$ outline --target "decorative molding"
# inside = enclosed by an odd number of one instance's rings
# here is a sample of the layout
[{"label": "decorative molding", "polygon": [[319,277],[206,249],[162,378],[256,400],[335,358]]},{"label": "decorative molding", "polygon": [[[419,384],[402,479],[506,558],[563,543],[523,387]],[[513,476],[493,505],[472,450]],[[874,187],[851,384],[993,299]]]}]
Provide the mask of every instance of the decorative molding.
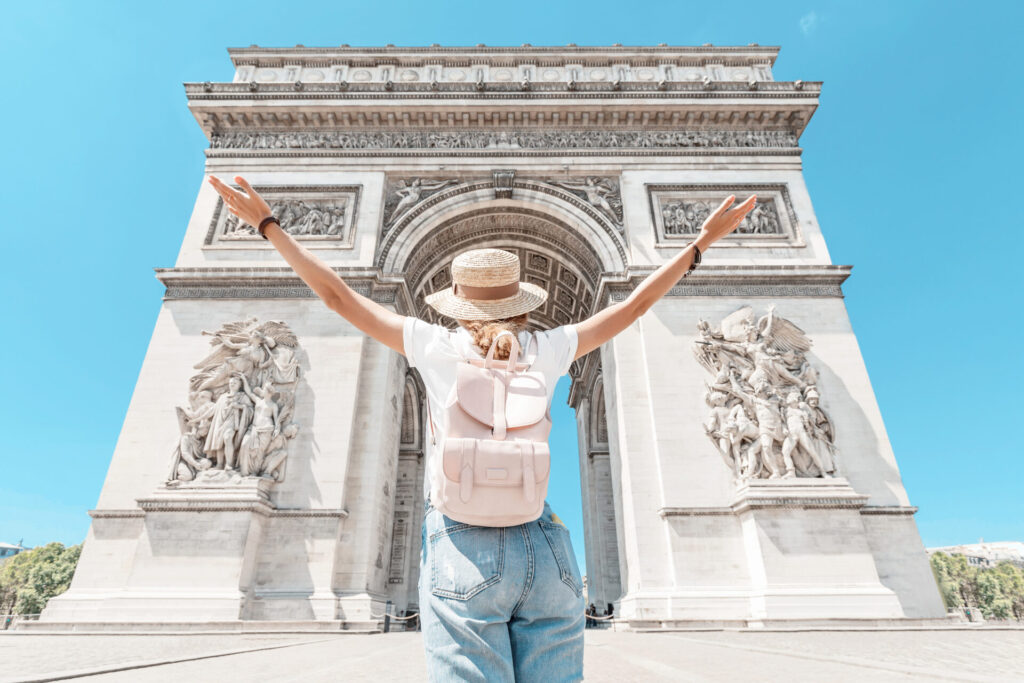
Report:
[{"label": "decorative molding", "polygon": [[728,194],[735,194],[739,202],[748,195],[756,193],[758,198],[755,208],[734,232],[721,239],[715,246],[732,247],[775,247],[782,246],[798,248],[806,246],[787,184],[783,183],[738,183],[734,184],[650,184],[646,185],[651,216],[655,234],[655,246],[662,248],[683,248],[696,237],[706,216],[717,207]]},{"label": "decorative molding", "polygon": [[419,65],[430,67],[468,67],[475,65],[510,67],[517,65],[531,65],[554,66],[566,64],[585,66],[675,64],[694,65],[773,65],[779,51],[778,46],[647,45],[620,45],[599,46],[583,45],[535,46],[527,44],[516,46],[434,46],[347,46],[317,47],[313,46],[277,47],[255,46],[227,49],[234,66],[316,66],[335,69],[339,65],[366,68],[381,66],[405,67]]},{"label": "decorative molding", "polygon": [[146,512],[139,507],[134,509],[96,509],[87,511],[91,518],[96,519],[138,518],[143,518]]},{"label": "decorative molding", "polygon": [[745,482],[738,490],[736,498],[730,507],[736,514],[763,509],[843,509],[858,510],[862,508],[870,496],[856,493],[843,477],[821,479],[817,478],[775,479],[752,479]]},{"label": "decorative molding", "polygon": [[[189,299],[317,298],[316,294],[290,268],[268,267],[208,267],[156,268],[157,277],[166,287],[164,300]],[[400,302],[399,292],[405,286],[397,282],[380,282],[379,270],[361,268],[355,269],[333,268],[353,290],[381,304],[396,304]]]},{"label": "decorative molding", "polygon": [[[273,518],[335,518],[342,519],[347,518],[349,514],[348,510],[342,509],[272,509],[268,511],[262,509],[261,513]],[[147,510],[170,511],[180,511],[167,506],[147,502],[148,508],[91,510],[87,511],[92,519],[144,518]],[[239,511],[238,507],[233,505],[221,507],[212,504],[208,506],[191,506],[182,511],[193,511],[197,510],[206,511]]]},{"label": "decorative molding", "polygon": [[494,169],[493,175],[495,199],[509,199],[512,197],[515,174],[515,169]]},{"label": "decorative molding", "polygon": [[918,511],[918,507],[914,506],[864,506],[860,511],[862,515],[913,516]]},{"label": "decorative molding", "polygon": [[[762,297],[844,297],[840,285],[849,277],[850,267],[834,265],[808,266],[717,266],[703,264],[690,275],[676,284],[663,296],[671,298],[693,296]],[[607,283],[608,301],[613,302],[625,300],[629,295],[648,275],[647,268],[631,266],[628,279]]]},{"label": "decorative molding", "polygon": [[[396,149],[384,151],[378,150],[297,150],[293,149],[277,150],[209,149],[205,151],[207,158],[215,159],[260,159],[358,158],[379,159],[384,155],[394,158],[434,158],[438,157],[475,159],[480,158],[493,159],[511,157],[519,158],[578,157],[618,157],[632,160],[641,155],[637,149],[581,149],[513,150],[506,149],[486,150],[448,150],[444,149],[422,150],[406,150]],[[702,149],[691,148],[683,149],[643,149],[642,154],[644,158],[713,157],[754,157],[765,156],[778,157],[801,156],[802,148],[789,148],[734,149],[730,148]]]},{"label": "decorative molding", "polygon": [[528,129],[493,131],[484,130],[438,131],[408,129],[400,131],[242,131],[213,134],[209,149],[273,150],[316,149],[367,150],[431,149],[444,151],[469,149],[486,151],[552,149],[576,150],[581,149],[686,149],[737,148],[754,150],[773,149],[793,149],[797,147],[797,137],[792,131],[782,130],[617,130],[532,130]]},{"label": "decorative molding", "polygon": [[273,511],[273,507],[267,502],[260,500],[201,500],[191,499],[172,500],[161,498],[140,498],[136,501],[144,512],[249,512],[269,516]]},{"label": "decorative molding", "polygon": [[278,518],[321,518],[344,519],[349,516],[348,510],[344,509],[275,509],[270,514],[271,517]]},{"label": "decorative molding", "polygon": [[[362,185],[347,185],[267,186],[253,186],[267,201],[272,211],[280,220],[283,229],[308,248],[352,249],[354,245],[355,225]],[[204,242],[203,250],[236,249],[274,250],[273,245],[259,236],[255,228],[244,223],[227,211],[223,199],[218,198]]]},{"label": "decorative molding", "polygon": [[712,516],[735,516],[736,512],[730,507],[663,507],[658,510],[659,515],[663,518],[672,517]]},{"label": "decorative molding", "polygon": [[617,87],[607,82],[576,83],[570,90],[566,81],[542,82],[532,81],[526,90],[520,84],[486,83],[483,89],[477,88],[475,83],[454,82],[437,84],[436,88],[430,83],[395,83],[389,88],[385,82],[338,82],[304,83],[297,89],[293,83],[257,83],[253,90],[250,82],[183,82],[188,100],[192,102],[235,100],[255,101],[288,99],[319,100],[378,100],[403,99],[444,101],[471,97],[477,100],[531,100],[562,99],[583,100],[634,99],[657,100],[736,99],[738,94],[751,101],[796,99],[801,100],[818,99],[823,81],[782,81],[760,82],[752,89],[748,82],[732,82],[713,79],[709,82],[666,82],[663,88],[652,82],[623,82]]},{"label": "decorative molding", "polygon": [[779,508],[790,509],[860,509],[868,496],[862,496],[860,500],[838,497],[831,497],[823,496],[814,498],[806,497],[781,497],[769,499],[747,500],[735,505],[734,512],[738,514],[749,510]]}]

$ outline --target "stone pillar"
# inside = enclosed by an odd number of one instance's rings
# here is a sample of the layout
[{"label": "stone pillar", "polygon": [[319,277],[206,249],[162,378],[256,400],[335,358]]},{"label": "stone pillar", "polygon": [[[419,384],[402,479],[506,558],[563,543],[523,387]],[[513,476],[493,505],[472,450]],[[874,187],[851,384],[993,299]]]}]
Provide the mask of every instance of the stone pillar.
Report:
[{"label": "stone pillar", "polygon": [[383,614],[387,598],[387,566],[391,551],[391,534],[393,529],[394,491],[398,468],[398,454],[407,362],[400,355],[369,337],[365,336],[359,373],[354,388],[357,399],[357,422],[353,427],[346,473],[343,505],[349,512],[350,521],[338,546],[332,588],[338,599],[338,619],[357,622],[374,620],[373,614]]}]

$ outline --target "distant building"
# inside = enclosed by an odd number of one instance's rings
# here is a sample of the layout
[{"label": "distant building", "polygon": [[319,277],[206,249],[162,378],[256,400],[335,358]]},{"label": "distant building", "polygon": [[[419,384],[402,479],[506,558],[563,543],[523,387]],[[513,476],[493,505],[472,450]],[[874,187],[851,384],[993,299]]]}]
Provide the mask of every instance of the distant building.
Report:
[{"label": "distant building", "polygon": [[970,565],[985,568],[991,568],[1003,561],[1008,561],[1024,569],[1024,542],[997,542],[987,543],[982,540],[975,544],[969,544],[930,548],[926,549],[929,555],[939,552],[964,555]]},{"label": "distant building", "polygon": [[20,540],[17,545],[15,545],[4,543],[0,543],[0,565],[8,559],[21,552],[30,549],[23,546]]}]

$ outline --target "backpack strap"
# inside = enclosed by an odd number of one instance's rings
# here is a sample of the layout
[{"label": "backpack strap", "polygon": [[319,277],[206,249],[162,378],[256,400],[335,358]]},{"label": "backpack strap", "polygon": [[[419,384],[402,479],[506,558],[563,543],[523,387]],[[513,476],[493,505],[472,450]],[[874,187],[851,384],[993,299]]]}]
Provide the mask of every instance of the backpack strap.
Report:
[{"label": "backpack strap", "polygon": [[434,430],[434,426],[430,409],[430,403],[429,396],[424,398],[427,405],[428,415],[428,420],[430,425],[431,431],[431,443],[436,445],[436,438]]},{"label": "backpack strap", "polygon": [[512,336],[512,348],[506,364],[506,372],[513,372],[517,361],[522,351],[519,344],[517,336],[508,330],[502,330],[493,338],[485,358],[484,367],[489,368],[494,360],[493,356],[496,348],[496,343],[497,339],[506,334]]}]

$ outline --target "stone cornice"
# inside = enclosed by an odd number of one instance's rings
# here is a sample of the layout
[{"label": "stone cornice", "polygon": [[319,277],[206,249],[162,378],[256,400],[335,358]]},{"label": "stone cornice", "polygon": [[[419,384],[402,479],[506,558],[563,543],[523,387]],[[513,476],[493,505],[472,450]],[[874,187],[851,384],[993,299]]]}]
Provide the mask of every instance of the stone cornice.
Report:
[{"label": "stone cornice", "polygon": [[365,65],[386,63],[397,65],[442,64],[462,65],[468,62],[504,66],[521,63],[576,64],[662,62],[738,64],[752,63],[773,65],[781,47],[756,45],[738,46],[621,45],[601,46],[594,45],[536,46],[525,44],[518,46],[443,46],[436,44],[429,46],[353,46],[310,47],[299,45],[288,47],[266,47],[256,46],[227,48],[233,65],[284,63],[322,66],[334,62],[358,63]]},{"label": "stone cornice", "polygon": [[381,149],[336,149],[298,148],[276,149],[207,148],[205,152],[207,159],[262,158],[371,158],[376,159],[429,157],[460,158],[485,158],[592,157],[626,157],[634,161],[637,157],[651,158],[674,157],[800,157],[803,151],[801,147],[779,148],[698,148],[677,147],[663,148],[515,149],[462,149],[428,148],[406,149],[399,148]]},{"label": "stone cornice", "polygon": [[[852,266],[844,265],[717,265],[703,264],[686,278],[681,280],[666,293],[665,297],[698,296],[767,296],[784,297],[793,296],[842,297],[841,285],[849,276]],[[631,266],[627,277],[606,283],[607,298],[612,302],[624,300],[656,268],[649,266]]]},{"label": "stone cornice", "polygon": [[[665,297],[704,296],[842,297],[841,285],[850,274],[852,265],[783,265],[727,266],[703,265],[668,291]],[[155,268],[156,278],[167,287],[163,300],[190,299],[316,298],[316,294],[288,267],[272,266],[248,266]],[[383,305],[392,305],[400,314],[413,314],[411,296],[403,273],[383,276],[376,267],[333,267],[353,290]],[[625,275],[604,274],[597,286],[597,301],[613,302],[625,299],[656,267],[648,265],[630,267]]]},{"label": "stone cornice", "polygon": [[182,82],[190,102],[218,100],[291,101],[332,99],[341,102],[351,100],[363,101],[376,99],[386,101],[413,99],[432,101],[443,101],[452,99],[485,101],[506,99],[520,103],[524,100],[561,100],[568,103],[597,99],[645,100],[728,99],[759,100],[794,99],[817,100],[823,85],[822,81],[757,81],[750,83],[715,81],[709,83],[685,81],[648,82],[604,83],[585,83],[545,82],[531,83],[528,89],[516,84],[486,82],[482,87],[474,83],[395,83],[301,82],[273,83],[204,81],[200,82]]},{"label": "stone cornice", "polygon": [[[240,508],[237,504],[226,506],[214,503],[201,504],[197,503],[188,506],[163,504],[156,507],[120,509],[97,509],[87,511],[92,519],[144,518],[147,509],[158,509],[162,511],[240,511],[249,511],[249,507]],[[259,512],[275,518],[335,518],[342,519],[348,517],[348,511],[343,509],[268,509],[260,505]]]},{"label": "stone cornice", "polygon": [[[163,300],[182,299],[253,298],[316,298],[316,294],[297,276],[292,268],[271,266],[241,267],[223,267],[155,268],[156,278],[167,287]],[[398,296],[400,291],[405,292],[404,283],[395,281],[385,282],[379,277],[379,270],[370,268],[339,268],[334,269],[354,291],[381,304],[395,304],[400,299],[407,302],[407,295]],[[257,245],[254,249],[267,248],[263,245]],[[406,304],[402,309],[409,310]]]},{"label": "stone cornice", "polygon": [[682,127],[789,130],[799,137],[817,107],[821,83],[753,82],[752,83],[718,82],[709,83],[673,82],[660,84],[628,83],[616,87],[603,83],[586,83],[577,85],[546,83],[525,90],[506,84],[469,84],[305,83],[277,84],[239,83],[185,83],[188,105],[208,138],[217,133],[256,130],[352,130],[469,129],[501,131],[513,127],[557,129],[612,129],[621,126],[673,130]]},{"label": "stone cornice", "polygon": [[860,509],[861,515],[880,515],[903,516],[914,516],[919,508],[915,506],[866,506]]},{"label": "stone cornice", "polygon": [[[713,516],[731,516],[737,513],[732,507],[663,507],[657,511],[662,518],[670,517]],[[861,515],[873,515],[912,516],[919,510],[914,506],[863,506],[858,509]],[[834,505],[825,499],[817,499],[817,504],[812,507],[859,507],[856,502],[850,503],[846,501],[840,505]],[[791,506],[800,507],[807,507],[803,502],[789,501]],[[779,503],[786,503],[781,498]]]}]

